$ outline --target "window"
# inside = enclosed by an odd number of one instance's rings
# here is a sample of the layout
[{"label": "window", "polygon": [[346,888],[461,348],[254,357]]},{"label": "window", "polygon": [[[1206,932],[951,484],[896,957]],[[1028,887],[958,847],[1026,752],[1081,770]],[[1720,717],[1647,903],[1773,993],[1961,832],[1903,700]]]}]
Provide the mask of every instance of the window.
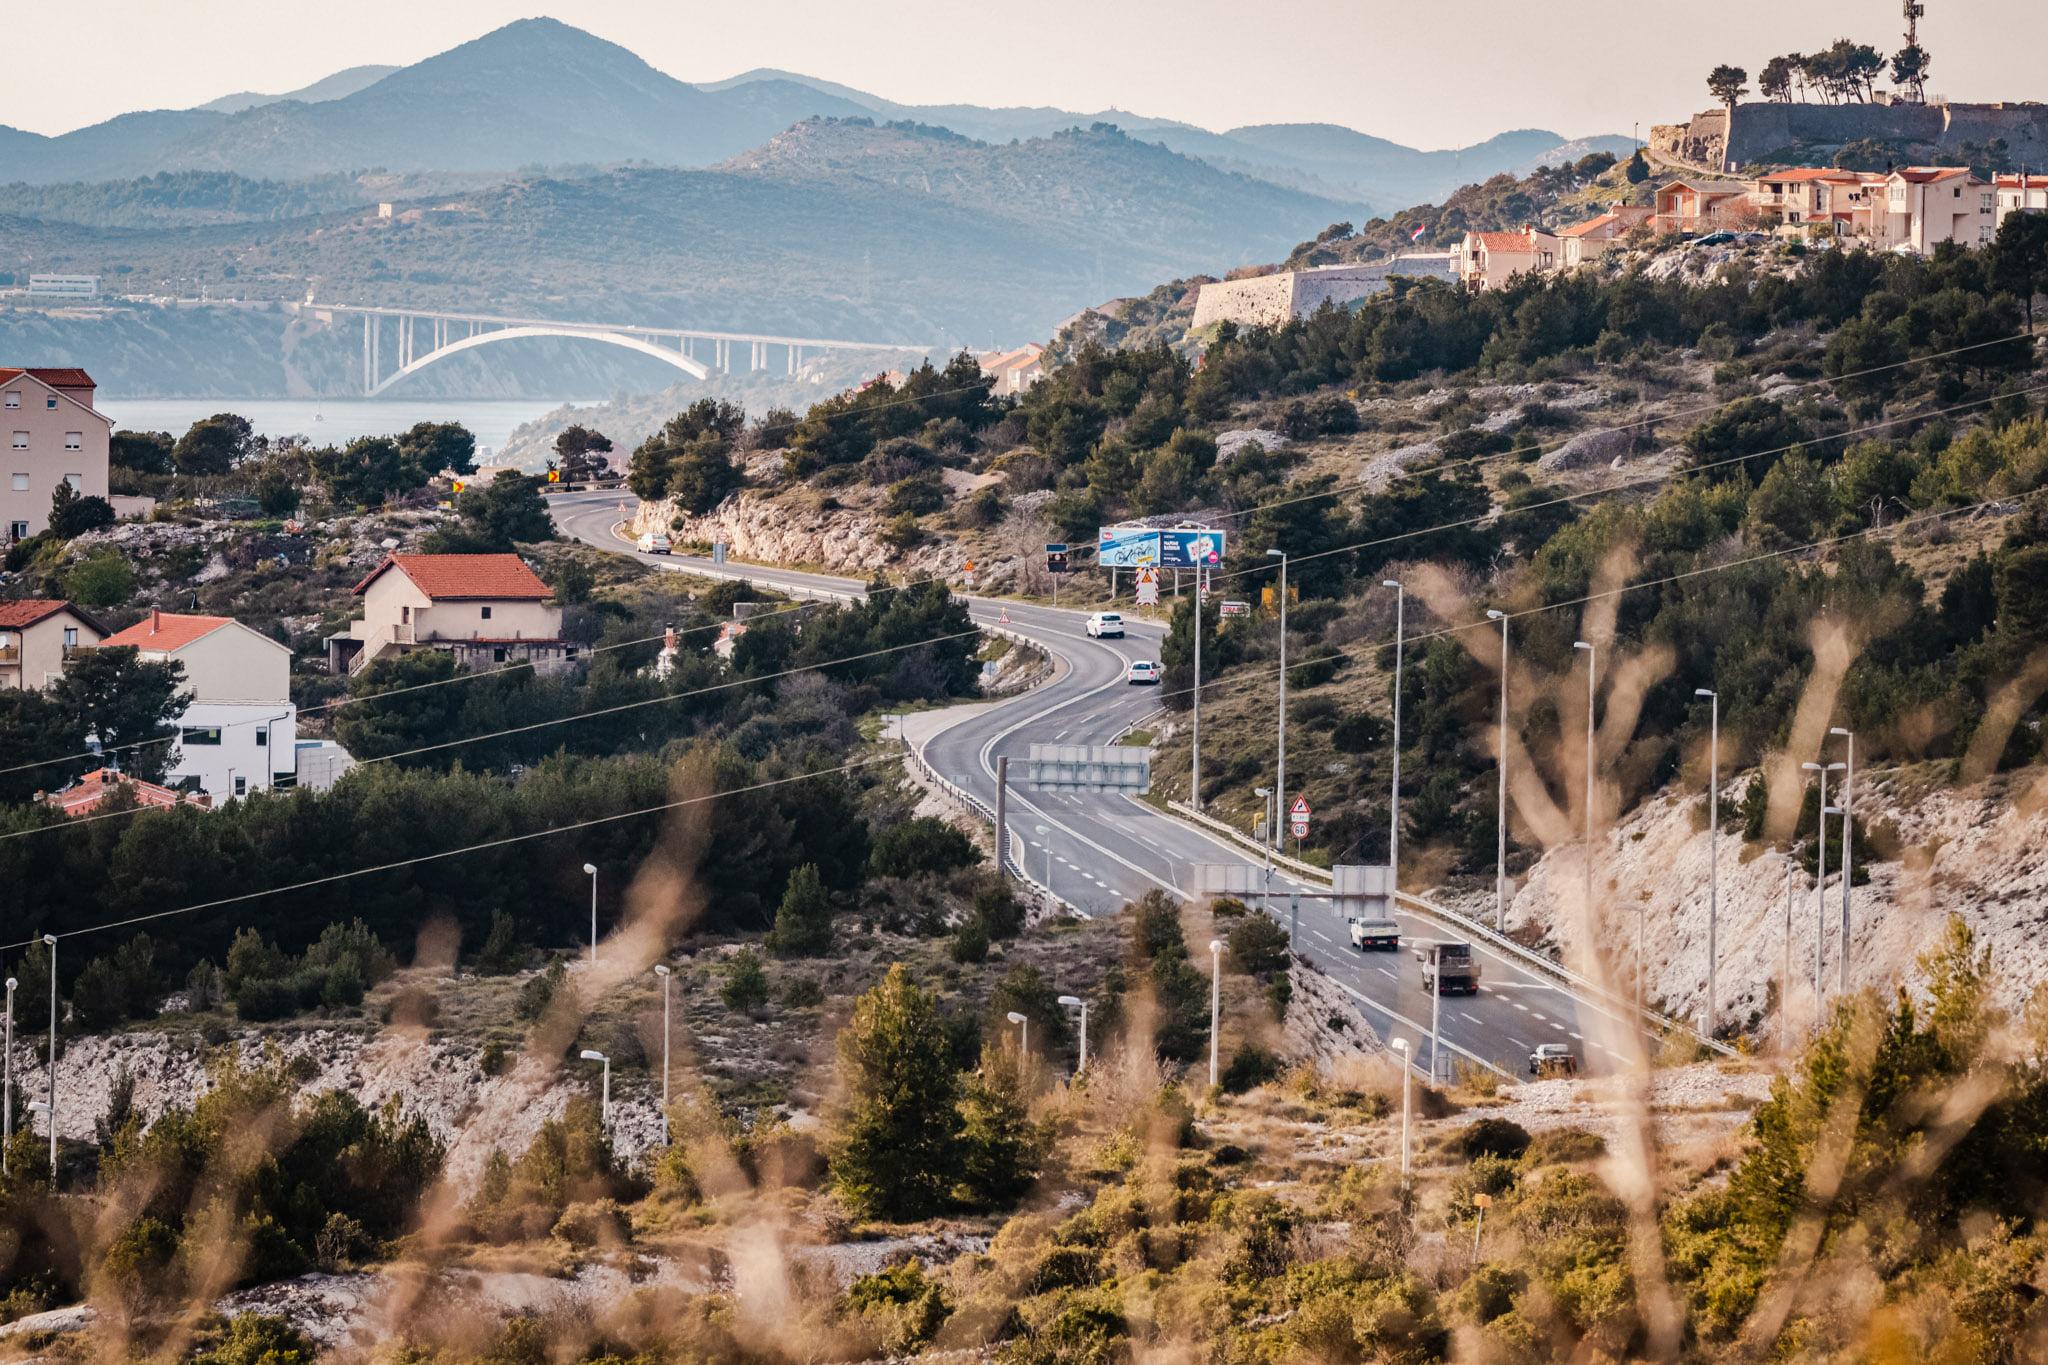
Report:
[{"label": "window", "polygon": [[507,650],[503,647],[497,647],[493,649],[493,661],[497,663],[503,663],[507,661]]},{"label": "window", "polygon": [[237,775],[233,782],[233,795],[239,797],[247,794],[247,778]]},{"label": "window", "polygon": [[11,491],[20,492],[26,492],[29,488],[29,475],[25,472],[16,472],[11,475]]},{"label": "window", "polygon": [[181,744],[185,746],[219,746],[222,742],[222,730],[218,727],[183,727],[180,732]]},{"label": "window", "polygon": [[9,523],[9,540],[18,541],[27,538],[29,531],[27,521],[18,520]]},{"label": "window", "polygon": [[82,491],[82,473],[68,472],[64,476],[64,481],[70,485],[74,491]]},{"label": "window", "polygon": [[52,394],[46,397],[45,405],[47,409],[53,410],[57,408],[58,404],[56,396]]},{"label": "window", "polygon": [[488,606],[480,607],[481,619],[489,621],[492,617],[492,608]]},{"label": "window", "polygon": [[11,444],[13,449],[19,450],[28,448],[28,431],[13,431]]},{"label": "window", "polygon": [[65,432],[64,441],[64,449],[68,451],[82,451],[82,432]]},{"label": "window", "polygon": [[6,391],[4,398],[4,407],[8,409],[18,409],[21,405],[21,395],[19,391]]},{"label": "window", "polygon": [[77,627],[64,627],[62,644],[67,648],[74,648],[79,644]]},{"label": "window", "polygon": [[258,726],[255,732],[255,747],[268,747],[268,726]]}]

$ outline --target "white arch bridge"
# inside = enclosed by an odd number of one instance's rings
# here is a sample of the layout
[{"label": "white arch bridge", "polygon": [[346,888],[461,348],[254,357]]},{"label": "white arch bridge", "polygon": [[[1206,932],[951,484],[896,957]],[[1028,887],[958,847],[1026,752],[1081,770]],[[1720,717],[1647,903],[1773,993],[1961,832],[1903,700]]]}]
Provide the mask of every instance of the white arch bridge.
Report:
[{"label": "white arch bridge", "polygon": [[[780,359],[787,374],[798,374],[807,355],[834,352],[929,353],[929,346],[620,324],[585,323],[420,309],[321,303],[303,306],[301,310],[337,325],[346,316],[362,317],[361,362],[365,396],[377,396],[433,363],[462,352],[512,340],[541,337],[585,339],[640,352],[701,380],[734,370],[737,346],[747,346],[746,371],[770,370],[772,359]],[[387,371],[385,356],[387,337],[395,365]]]}]

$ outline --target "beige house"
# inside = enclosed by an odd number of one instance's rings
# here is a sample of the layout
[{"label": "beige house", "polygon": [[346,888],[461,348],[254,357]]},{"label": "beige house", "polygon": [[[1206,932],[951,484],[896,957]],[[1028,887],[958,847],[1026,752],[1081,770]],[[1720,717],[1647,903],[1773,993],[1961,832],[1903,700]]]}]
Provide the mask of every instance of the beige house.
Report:
[{"label": "beige house", "polygon": [[2008,215],[2018,212],[2035,213],[2048,212],[2048,175],[2020,174],[2003,174],[1996,177],[1994,186],[1997,198],[1997,221],[2001,226]]},{"label": "beige house", "polygon": [[1531,226],[1515,232],[1467,232],[1461,245],[1453,250],[1452,259],[1456,277],[1469,288],[1483,290],[1501,287],[1517,275],[1533,272],[1542,273],[1556,269],[1560,259],[1560,239],[1548,231]]},{"label": "beige house", "polygon": [[1846,220],[1860,198],[1857,193],[1870,177],[1851,171],[1809,167],[1790,169],[1761,176],[1751,184],[1750,199],[1764,226],[1804,226],[1816,223]]},{"label": "beige house", "polygon": [[1650,221],[1653,231],[1661,233],[1704,233],[1718,230],[1747,228],[1757,225],[1758,215],[1751,199],[1751,187],[1747,182],[1709,179],[1682,179],[1669,182],[1658,189],[1655,198],[1655,211]]},{"label": "beige house", "polygon": [[363,618],[350,623],[349,632],[328,638],[330,669],[355,673],[379,658],[420,648],[445,649],[466,669],[485,669],[526,662],[545,672],[576,658],[576,647],[562,639],[561,608],[550,600],[552,591],[516,554],[499,554],[392,554],[353,588],[363,603]]},{"label": "beige house", "polygon": [[1653,211],[1647,206],[1619,205],[1595,217],[1559,230],[1556,235],[1559,243],[1559,268],[1570,269],[1598,259],[1609,251],[1629,233],[1647,222]]},{"label": "beige house", "polygon": [[1044,377],[1043,346],[1033,343],[1008,351],[986,353],[977,357],[977,361],[984,374],[993,381],[992,392],[998,395],[1018,395],[1030,389]]},{"label": "beige house", "polygon": [[296,709],[290,698],[290,647],[227,617],[153,612],[134,625],[103,639],[100,648],[133,647],[142,659],[180,663],[190,702],[179,720],[180,736],[168,777],[172,784],[205,792],[216,804],[257,790],[297,785]]},{"label": "beige house", "polygon": [[1885,178],[1883,203],[1872,207],[1873,234],[1880,246],[1926,254],[1945,241],[1973,247],[1992,242],[1998,219],[1996,190],[1965,167],[1911,167],[1895,170]]},{"label": "beige house", "polygon": [[52,497],[59,482],[69,482],[80,494],[107,498],[111,421],[93,408],[96,384],[82,368],[0,368],[0,437],[5,439],[4,482],[0,482],[0,545],[14,543],[47,529]]},{"label": "beige house", "polygon": [[77,650],[98,645],[108,632],[98,621],[67,601],[52,599],[0,600],[0,688],[46,689],[60,678]]}]

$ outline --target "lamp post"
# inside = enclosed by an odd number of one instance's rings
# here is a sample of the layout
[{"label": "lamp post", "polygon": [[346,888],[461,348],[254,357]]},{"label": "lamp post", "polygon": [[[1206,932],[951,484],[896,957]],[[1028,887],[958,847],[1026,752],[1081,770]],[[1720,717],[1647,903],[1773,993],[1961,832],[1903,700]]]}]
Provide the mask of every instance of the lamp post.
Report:
[{"label": "lamp post", "polygon": [[1585,749],[1585,795],[1583,868],[1584,874],[1584,900],[1589,916],[1593,905],[1594,813],[1596,751],[1595,716],[1597,677],[1597,652],[1594,645],[1585,641],[1575,641],[1574,650],[1585,652],[1588,664],[1587,685],[1587,707]]},{"label": "lamp post", "polygon": [[597,953],[598,935],[597,924],[598,868],[592,863],[585,862],[582,867],[583,872],[591,878],[590,917],[590,960],[593,966],[597,963]]},{"label": "lamp post", "polygon": [[1272,788],[1256,787],[1253,793],[1262,798],[1262,812],[1266,825],[1266,838],[1261,841],[1265,846],[1265,856],[1269,879],[1272,863],[1271,857],[1272,849],[1271,845],[1274,832],[1274,815],[1272,803]]},{"label": "lamp post", "polygon": [[1788,854],[1785,859],[1786,880],[1785,885],[1785,907],[1783,945],[1783,961],[1779,1002],[1781,1046],[1789,1052],[1792,1043],[1789,1020],[1789,993],[1792,970],[1792,936],[1796,873],[1796,864]]},{"label": "lamp post", "polygon": [[1843,727],[1832,727],[1829,735],[1844,737],[1847,747],[1845,770],[1838,799],[1841,807],[1843,849],[1841,909],[1840,990],[1846,996],[1850,987],[1851,902],[1853,874],[1853,794],[1855,739],[1853,732]]},{"label": "lamp post", "polygon": [[18,979],[10,975],[5,982],[4,1044],[4,1062],[0,1062],[0,1176],[8,1173],[8,1152],[13,1134],[12,1040],[13,1030],[14,999],[18,984]]},{"label": "lamp post", "polygon": [[1487,609],[1488,619],[1499,621],[1501,629],[1501,655],[1500,678],[1497,817],[1496,931],[1504,933],[1507,782],[1506,772],[1508,715],[1508,619],[1505,613],[1496,609]]},{"label": "lamp post", "polygon": [[43,1101],[28,1101],[27,1107],[31,1115],[39,1113],[45,1115],[51,1137],[50,1173],[51,1187],[54,1192],[57,1186],[55,1128],[55,1114],[51,1105]]},{"label": "lamp post", "polygon": [[1220,1022],[1220,995],[1221,955],[1225,945],[1221,939],[1212,939],[1209,944],[1212,960],[1212,978],[1209,1062],[1209,1083],[1212,1088],[1218,1084],[1218,1066]]},{"label": "lamp post", "polygon": [[609,1057],[603,1052],[586,1049],[579,1054],[582,1060],[600,1062],[603,1066],[601,1113],[601,1120],[608,1125],[610,1114],[609,1079]]},{"label": "lamp post", "polygon": [[1391,1047],[1400,1054],[1403,1083],[1402,1092],[1401,1153],[1401,1177],[1404,1190],[1408,1182],[1410,1170],[1410,1119],[1412,1084],[1412,1067],[1410,1063],[1410,1045],[1406,1039],[1397,1038],[1392,1041]]},{"label": "lamp post", "polygon": [[48,1115],[51,1181],[53,1191],[57,1185],[57,1171],[58,1149],[56,1091],[58,1051],[58,1027],[57,936],[45,933],[41,939],[50,951],[49,1012],[49,1056],[47,1102],[45,1107]]},{"label": "lamp post", "polygon": [[1710,699],[1710,900],[1707,933],[1706,1014],[1706,1034],[1709,1039],[1714,1038],[1718,1020],[1717,971],[1718,963],[1718,693],[1711,689],[1697,688],[1694,695]]},{"label": "lamp post", "polygon": [[1008,1022],[1018,1025],[1020,1029],[1019,1059],[1018,1068],[1020,1082],[1026,1076],[1028,1065],[1028,1017],[1018,1011],[1010,1011],[1007,1015]]},{"label": "lamp post", "polygon": [[1058,1003],[1069,1009],[1078,1009],[1080,1020],[1080,1043],[1079,1058],[1075,1073],[1078,1078],[1086,1070],[1088,1054],[1088,1003],[1082,998],[1071,995],[1058,996]]},{"label": "lamp post", "polygon": [[1400,830],[1401,734],[1402,669],[1403,665],[1405,590],[1400,580],[1383,580],[1381,586],[1393,589],[1396,593],[1396,628],[1392,714],[1393,723],[1389,850],[1390,886],[1398,893],[1398,873]]},{"label": "lamp post", "polygon": [[1274,791],[1275,819],[1269,827],[1275,849],[1284,847],[1278,817],[1284,813],[1285,771],[1287,610],[1288,602],[1288,556],[1284,550],[1269,549],[1266,557],[1279,559],[1280,565],[1279,594],[1280,613],[1278,715],[1276,761],[1276,779]]},{"label": "lamp post", "polygon": [[1824,947],[1826,854],[1825,837],[1829,808],[1826,797],[1827,773],[1844,769],[1843,763],[1824,764],[1808,762],[1802,764],[1802,770],[1819,773],[1820,786],[1819,801],[1816,887],[1816,932],[1813,971],[1816,1013],[1814,1022],[1819,1023],[1822,994]]},{"label": "lamp post", "polygon": [[654,971],[662,982],[663,1010],[662,1085],[662,1124],[664,1143],[671,1140],[669,1124],[670,1090],[670,1035],[672,971],[666,964],[655,964]]},{"label": "lamp post", "polygon": [[1204,604],[1204,571],[1197,567],[1193,609],[1193,686],[1191,692],[1191,762],[1189,803],[1198,812],[1202,806],[1200,775],[1200,705],[1202,638],[1205,631]]}]

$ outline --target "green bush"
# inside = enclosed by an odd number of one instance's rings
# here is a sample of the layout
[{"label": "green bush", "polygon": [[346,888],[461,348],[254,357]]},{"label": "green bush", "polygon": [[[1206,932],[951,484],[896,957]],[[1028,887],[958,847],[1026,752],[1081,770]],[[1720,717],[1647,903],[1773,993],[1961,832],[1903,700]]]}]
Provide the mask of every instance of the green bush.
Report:
[{"label": "green bush", "polygon": [[1235,1052],[1219,1075],[1219,1085],[1226,1094],[1241,1094],[1274,1079],[1280,1072],[1280,1059],[1257,1043],[1246,1043]]},{"label": "green bush", "polygon": [[969,838],[949,821],[934,816],[919,816],[891,825],[874,838],[869,860],[870,869],[878,875],[908,877],[926,874],[941,875],[982,862],[982,855]]},{"label": "green bush", "polygon": [[751,948],[742,947],[728,959],[723,970],[724,979],[719,988],[719,996],[727,1008],[737,1013],[750,1014],[765,1005],[770,997],[770,988],[760,955]]},{"label": "green bush", "polygon": [[1489,1157],[1510,1161],[1520,1158],[1531,1144],[1531,1137],[1527,1130],[1511,1120],[1496,1118],[1483,1118],[1468,1124],[1454,1136],[1451,1145],[1453,1150],[1469,1159]]}]

